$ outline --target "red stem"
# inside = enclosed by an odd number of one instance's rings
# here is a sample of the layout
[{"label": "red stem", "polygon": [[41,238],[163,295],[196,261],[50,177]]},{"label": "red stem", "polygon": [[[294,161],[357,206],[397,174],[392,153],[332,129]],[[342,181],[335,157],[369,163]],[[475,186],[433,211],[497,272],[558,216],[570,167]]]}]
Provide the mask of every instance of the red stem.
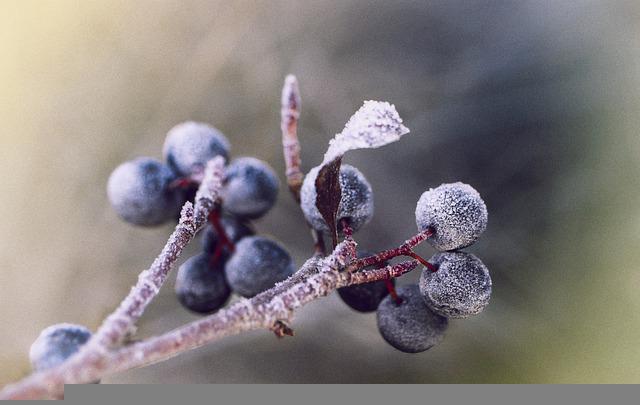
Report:
[{"label": "red stem", "polygon": [[391,279],[385,279],[384,281],[387,289],[390,295],[397,305],[400,305],[402,302],[402,300],[398,295],[394,285]]},{"label": "red stem", "polygon": [[413,251],[413,248],[434,234],[433,228],[427,228],[426,230],[419,233],[404,242],[403,244],[396,248],[383,251],[375,255],[360,259],[355,262],[354,266],[356,269],[360,269],[386,261],[399,256],[407,256],[412,257],[419,261],[424,265],[428,267],[431,271],[436,271],[435,267],[419,256]]},{"label": "red stem", "polygon": [[219,208],[212,210],[209,216],[209,222],[211,223],[220,239],[220,243],[224,246],[227,246],[231,252],[235,252],[235,244],[230,240],[223,227],[220,221],[220,212]]}]

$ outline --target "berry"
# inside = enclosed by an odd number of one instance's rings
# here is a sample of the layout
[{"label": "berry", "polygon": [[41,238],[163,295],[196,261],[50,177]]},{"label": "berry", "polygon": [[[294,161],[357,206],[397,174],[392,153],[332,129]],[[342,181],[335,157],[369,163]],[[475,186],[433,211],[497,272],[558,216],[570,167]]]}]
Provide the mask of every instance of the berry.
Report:
[{"label": "berry", "polygon": [[225,185],[222,193],[223,207],[226,211],[237,216],[254,219],[262,216],[275,204],[278,192],[279,181],[274,171],[266,162],[250,157],[242,157],[232,161],[227,168],[225,174]]},{"label": "berry", "polygon": [[434,312],[449,318],[465,318],[479,313],[489,304],[492,288],[492,282],[487,268],[475,255],[464,252],[446,252],[435,254],[429,261],[437,267],[436,273],[424,268],[419,283],[420,291],[426,303]]},{"label": "berry", "polygon": [[[369,283],[359,284],[338,288],[338,293],[342,300],[351,308],[359,312],[371,312],[375,311],[382,300],[389,292],[386,284],[384,280],[380,280]],[[358,258],[365,258],[374,254],[364,251],[358,251]],[[364,269],[373,268],[377,266],[369,266]],[[389,264],[385,262],[380,265],[385,266]],[[395,278],[390,281],[395,284]]]},{"label": "berry", "polygon": [[230,146],[226,137],[218,130],[204,123],[188,121],[177,125],[170,130],[167,134],[163,148],[163,155],[167,163],[178,175],[187,177],[194,174],[201,173],[209,160],[217,156],[222,156],[228,160]]},{"label": "berry", "polygon": [[[350,165],[342,164],[340,170],[339,180],[341,188],[341,198],[338,209],[337,216],[337,224],[340,224],[342,218],[348,220],[352,229],[356,231],[371,220],[374,211],[373,194],[370,184],[358,169]],[[316,179],[321,167],[314,167],[305,177],[301,190],[301,207],[306,218],[309,223],[314,229],[319,231],[328,232],[329,228],[316,206],[316,198],[317,196],[315,184]]]},{"label": "berry", "polygon": [[[254,234],[254,231],[249,224],[234,216],[228,215],[222,215],[220,218],[220,223],[228,239],[235,244],[243,238]],[[208,225],[205,229],[202,241],[203,250],[208,253],[212,253],[214,252],[219,241],[219,236],[216,230],[212,225]]]},{"label": "berry", "polygon": [[111,205],[122,219],[133,224],[143,226],[155,226],[175,218],[179,211],[177,194],[168,186],[175,178],[174,173],[165,165],[155,159],[142,157],[123,163],[114,170],[108,179],[107,192]]},{"label": "berry", "polygon": [[399,350],[408,353],[416,353],[425,351],[437,344],[443,339],[448,323],[447,318],[440,316],[429,309],[422,298],[417,285],[405,285],[396,289],[400,301],[399,303],[390,296],[383,299],[377,310],[377,320],[378,328],[382,336],[390,345]]},{"label": "berry", "polygon": [[474,243],[486,228],[488,217],[486,205],[477,191],[473,187],[460,182],[448,184],[443,184],[436,188],[424,192],[418,201],[415,212],[418,229],[423,231],[430,227],[435,233],[427,239],[434,248],[441,251],[449,251],[463,248]]},{"label": "berry", "polygon": [[289,254],[276,242],[260,236],[251,236],[241,239],[237,245],[234,253],[226,264],[225,272],[230,285],[235,292],[245,297],[251,297],[274,286],[278,282],[283,281],[295,272],[294,264]]},{"label": "berry", "polygon": [[80,347],[86,343],[91,337],[91,332],[83,326],[65,323],[61,323],[45,328],[31,346],[29,355],[32,366],[35,371],[41,371],[55,367],[59,365],[72,355],[78,351]]},{"label": "berry", "polygon": [[199,313],[210,313],[215,311],[224,306],[230,296],[231,291],[224,274],[223,262],[219,261],[212,264],[209,255],[203,254],[199,254],[188,259],[179,267],[175,287],[176,294],[181,304],[190,310]]}]

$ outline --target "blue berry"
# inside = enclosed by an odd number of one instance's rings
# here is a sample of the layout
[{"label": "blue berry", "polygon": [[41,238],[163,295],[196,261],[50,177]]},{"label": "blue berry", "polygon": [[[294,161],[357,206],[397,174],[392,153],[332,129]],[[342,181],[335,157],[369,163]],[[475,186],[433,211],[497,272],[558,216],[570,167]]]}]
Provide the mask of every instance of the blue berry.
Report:
[{"label": "blue berry", "polygon": [[272,287],[277,283],[284,280],[294,273],[295,269],[293,260],[284,248],[272,240],[258,236],[249,236],[239,241],[233,254],[225,266],[225,272],[231,288],[240,295],[246,297],[252,297]]},{"label": "blue berry", "polygon": [[78,351],[80,347],[86,343],[91,337],[91,332],[83,326],[65,323],[61,323],[45,328],[31,346],[29,355],[32,366],[35,371],[43,371],[57,366],[64,362],[65,360]]},{"label": "blue berry", "polygon": [[417,285],[405,285],[396,289],[400,301],[399,303],[390,295],[383,299],[377,310],[377,325],[382,336],[390,345],[399,350],[408,353],[416,353],[425,351],[437,344],[443,339],[448,323],[448,319],[431,311],[426,305],[421,295]]},{"label": "blue berry", "polygon": [[[337,214],[337,224],[340,224],[342,218],[348,220],[353,230],[356,231],[371,220],[374,211],[373,194],[370,184],[358,169],[350,165],[342,164],[340,170],[340,174],[339,178],[341,189],[341,198]],[[301,190],[301,207],[306,218],[309,223],[314,229],[319,231],[328,232],[329,228],[318,209],[316,205],[316,199],[317,195],[315,185],[316,179],[319,173],[320,167],[315,167],[309,171],[304,180]]]},{"label": "blue berry", "polygon": [[[348,306],[357,311],[365,313],[375,311],[380,303],[389,293],[387,286],[384,280],[369,282],[371,283],[358,284],[340,288],[337,290],[340,297]],[[364,251],[358,251],[358,258],[362,258],[372,256],[372,253]],[[388,262],[383,262],[380,266],[387,266]],[[370,266],[364,269],[376,268],[374,266]],[[391,283],[395,284],[395,279],[391,279]]]},{"label": "blue berry", "polygon": [[472,254],[464,252],[445,252],[436,254],[428,261],[437,267],[437,271],[433,272],[425,268],[422,273],[419,283],[421,293],[426,303],[434,312],[449,318],[465,318],[479,313],[489,304],[492,288],[492,283],[488,269],[477,257]]},{"label": "blue berry", "polygon": [[418,201],[415,212],[418,229],[422,231],[432,227],[434,234],[426,240],[437,250],[446,251],[461,249],[474,243],[486,228],[488,217],[486,205],[477,191],[472,187],[466,184],[458,182],[449,184],[443,184],[436,188],[424,192]]},{"label": "blue berry", "polygon": [[203,254],[199,254],[188,259],[179,267],[175,287],[176,294],[181,304],[190,310],[199,313],[210,313],[215,311],[224,306],[230,296],[231,292],[230,288],[225,278],[223,261],[218,261],[212,264],[209,255]]},{"label": "blue berry", "polygon": [[222,156],[228,160],[230,145],[226,137],[218,130],[204,123],[188,121],[177,125],[168,132],[163,148],[163,155],[168,165],[180,176],[188,176],[202,172],[207,162],[211,159],[217,156]]},{"label": "blue berry", "polygon": [[108,179],[107,192],[111,204],[120,217],[130,223],[142,226],[153,226],[161,224],[175,218],[179,211],[177,194],[169,186],[175,178],[174,173],[165,165],[155,159],[142,157],[123,163],[114,170]]},{"label": "blue berry", "polygon": [[266,162],[250,157],[242,157],[234,160],[230,163],[225,172],[225,181],[222,193],[223,207],[226,211],[240,217],[254,219],[262,216],[276,203],[279,185],[279,181],[274,171]]},{"label": "blue berry", "polygon": [[[235,244],[243,238],[245,237],[254,235],[254,231],[249,224],[236,216],[228,215],[222,215],[220,218],[220,223],[230,241]],[[205,229],[202,241],[203,250],[208,253],[213,253],[216,249],[217,244],[221,241],[216,230],[212,225],[208,225]]]}]

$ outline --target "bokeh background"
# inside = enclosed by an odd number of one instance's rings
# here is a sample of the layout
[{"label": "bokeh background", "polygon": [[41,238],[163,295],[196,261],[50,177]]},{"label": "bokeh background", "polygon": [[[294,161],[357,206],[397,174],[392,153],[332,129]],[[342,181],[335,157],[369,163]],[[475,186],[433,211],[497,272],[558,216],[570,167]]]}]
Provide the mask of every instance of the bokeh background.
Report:
[{"label": "bokeh background", "polygon": [[[238,382],[631,383],[640,383],[640,121],[640,3],[632,1],[311,1],[0,1],[0,315],[0,386],[29,372],[27,348],[43,327],[66,320],[96,328],[159,251],[172,226],[141,230],[121,222],[107,204],[105,186],[110,171],[122,161],[141,155],[159,157],[166,130],[186,119],[210,122],[231,138],[234,156],[253,155],[270,162],[284,181],[279,128],[279,94],[285,73],[298,75],[304,102],[300,131],[305,169],[318,164],[328,142],[366,98],[393,101],[412,133],[400,142],[378,150],[353,152],[346,159],[365,173],[375,189],[376,219],[357,236],[363,248],[380,249],[394,246],[415,232],[413,212],[418,197],[428,187],[459,180],[473,184],[487,200],[491,222],[482,240],[470,249],[484,260],[492,272],[494,292],[490,307],[478,317],[453,322],[442,345],[420,355],[405,355],[386,345],[376,331],[375,316],[356,314],[332,296],[307,306],[295,319],[296,337],[280,340],[263,331],[227,339],[162,363],[104,379],[117,383]],[[283,187],[277,207],[257,224],[260,231],[285,242],[300,265],[312,250],[301,214]],[[173,276],[139,324],[142,338],[197,319],[180,307],[173,295]],[[410,274],[400,282],[413,282],[418,274]],[[196,242],[182,259],[198,251]]]}]

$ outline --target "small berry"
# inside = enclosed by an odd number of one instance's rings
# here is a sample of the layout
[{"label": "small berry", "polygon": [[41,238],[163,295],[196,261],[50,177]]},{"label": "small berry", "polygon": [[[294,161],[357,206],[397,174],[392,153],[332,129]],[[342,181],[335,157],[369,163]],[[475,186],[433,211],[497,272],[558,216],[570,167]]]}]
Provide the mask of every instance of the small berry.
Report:
[{"label": "small berry", "polygon": [[43,371],[57,366],[61,364],[68,358],[79,350],[91,337],[91,332],[83,326],[65,323],[48,326],[40,334],[30,347],[29,355],[32,366],[35,371]]},{"label": "small berry", "polygon": [[188,176],[202,172],[207,162],[211,159],[217,156],[222,156],[228,160],[230,146],[226,137],[218,130],[204,123],[188,121],[173,127],[167,134],[163,148],[163,155],[168,165],[180,176]]},{"label": "small berry", "polygon": [[278,195],[279,181],[273,169],[265,162],[252,157],[244,157],[235,159],[230,163],[225,172],[225,181],[222,193],[223,207],[226,211],[240,217],[255,219],[265,214],[275,203]]},{"label": "small berry", "polygon": [[442,252],[434,255],[429,261],[437,267],[437,271],[433,272],[427,269],[423,270],[419,283],[421,293],[426,303],[434,312],[449,318],[465,318],[479,313],[489,304],[492,288],[492,283],[488,269],[477,257],[472,254],[464,252]]},{"label": "small berry", "polygon": [[449,184],[443,184],[436,188],[424,192],[418,201],[415,212],[418,229],[423,231],[430,227],[435,233],[427,239],[434,248],[441,251],[449,251],[464,248],[474,243],[486,228],[488,217],[487,208],[479,193],[472,186],[458,182]]},{"label": "small berry", "polygon": [[276,242],[260,236],[249,236],[239,241],[233,254],[225,266],[225,272],[230,285],[235,292],[245,297],[251,297],[274,286],[278,282],[283,281],[295,272],[294,264],[289,254]]},{"label": "small berry", "polygon": [[[384,280],[379,280],[373,282],[361,284],[357,284],[345,287],[339,288],[338,293],[340,297],[348,306],[357,311],[365,313],[375,311],[380,303],[389,293],[388,287]],[[364,251],[358,251],[358,258],[362,258],[372,256],[372,253]],[[388,262],[383,262],[380,266],[387,266]],[[377,266],[369,266],[364,269],[373,268]],[[395,284],[395,278],[390,281]]]},{"label": "small berry", "polygon": [[[228,215],[222,215],[220,218],[220,223],[227,237],[232,243],[236,243],[245,237],[254,235],[254,231],[249,224],[236,216]],[[205,228],[202,242],[203,250],[208,253],[213,253],[216,249],[217,244],[220,242],[219,236],[214,226],[209,225]]]},{"label": "small berry", "polygon": [[[341,199],[339,205],[336,219],[338,224],[344,219],[348,220],[353,231],[356,231],[371,220],[374,211],[373,194],[370,184],[362,173],[356,168],[350,165],[342,164],[340,170],[339,180],[341,188]],[[314,229],[319,231],[328,232],[329,228],[322,216],[316,205],[316,198],[317,196],[315,184],[320,168],[319,166],[310,170],[304,179],[301,191],[301,207],[306,219]]]},{"label": "small berry", "polygon": [[175,289],[178,299],[187,309],[199,313],[210,313],[215,311],[224,306],[230,296],[231,291],[224,274],[223,262],[219,261],[215,263],[211,263],[210,256],[205,254],[198,254],[185,261],[179,268],[176,280]]},{"label": "small berry", "polygon": [[178,197],[169,186],[175,177],[174,173],[165,165],[155,159],[142,157],[123,163],[114,170],[108,179],[107,192],[111,204],[120,217],[130,223],[142,226],[153,226],[161,224],[175,218],[179,211]]},{"label": "small berry", "polygon": [[396,289],[400,303],[389,296],[382,300],[377,310],[377,320],[378,328],[382,336],[390,345],[399,350],[408,353],[416,353],[425,351],[437,344],[443,339],[448,323],[447,318],[440,316],[429,309],[422,298],[417,285],[405,285]]}]

